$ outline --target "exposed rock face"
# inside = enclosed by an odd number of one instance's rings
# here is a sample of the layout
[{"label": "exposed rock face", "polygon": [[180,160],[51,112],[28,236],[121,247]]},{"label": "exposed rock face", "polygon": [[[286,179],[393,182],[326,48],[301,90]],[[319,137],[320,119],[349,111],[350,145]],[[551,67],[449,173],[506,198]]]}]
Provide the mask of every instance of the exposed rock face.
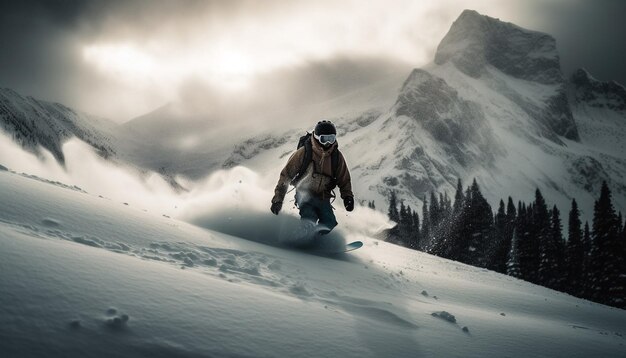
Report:
[{"label": "exposed rock face", "polygon": [[459,97],[456,90],[452,88],[442,79],[434,76],[423,70],[415,69],[405,82],[401,90],[396,103],[396,115],[405,115],[419,121],[437,140],[449,144],[457,142],[466,142],[476,135],[477,129],[483,119],[482,112],[476,104],[464,100]]},{"label": "exposed rock face", "polygon": [[570,174],[573,181],[591,193],[596,188],[600,186],[603,180],[610,177],[599,161],[592,157],[588,156],[581,156],[571,161],[567,169]]},{"label": "exposed rock face", "polygon": [[465,147],[469,144],[475,144],[481,149],[482,159],[491,159],[494,149],[489,145],[493,143],[491,131],[485,125],[485,118],[478,104],[461,99],[456,90],[448,85],[443,79],[434,76],[423,70],[415,69],[404,83],[397,100],[394,113],[398,116],[404,115],[417,121],[437,140],[446,145],[448,153],[463,165],[468,164],[471,160]]},{"label": "exposed rock face", "polygon": [[554,86],[553,94],[541,105],[529,102],[525,98],[509,88],[503,90],[502,94],[515,102],[543,127],[540,131],[542,135],[558,143],[557,135],[574,140],[579,140],[579,135],[568,104],[566,86],[561,70],[555,39],[549,35],[539,32],[529,30],[478,13],[472,10],[465,10],[454,23],[438,47],[434,62],[441,65],[449,61],[462,72],[476,79],[489,74],[488,70],[490,66],[511,77],[540,84]]},{"label": "exposed rock face", "polygon": [[599,81],[595,79],[584,69],[577,69],[571,77],[571,83],[574,89],[575,101],[579,103],[582,102],[592,107],[599,108],[607,108],[616,111],[626,112],[626,88],[620,84],[614,81],[606,82]]},{"label": "exposed rock face", "polygon": [[472,10],[465,10],[453,24],[451,28],[438,47],[435,60],[438,65],[450,61],[465,74],[477,78],[485,71],[485,66],[489,64],[506,74],[518,78],[545,84],[557,84],[563,81],[555,39],[548,34],[527,30],[510,23],[502,22],[497,19],[482,15]]}]

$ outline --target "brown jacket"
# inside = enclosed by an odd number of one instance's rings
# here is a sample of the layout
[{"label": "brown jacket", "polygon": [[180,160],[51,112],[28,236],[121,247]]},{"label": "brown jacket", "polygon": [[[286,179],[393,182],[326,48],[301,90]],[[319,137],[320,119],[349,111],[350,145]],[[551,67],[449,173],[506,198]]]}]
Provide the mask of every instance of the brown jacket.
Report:
[{"label": "brown jacket", "polygon": [[[331,154],[338,144],[336,142],[326,150],[317,140],[311,138],[312,146],[312,160],[306,171],[296,185],[297,191],[305,191],[316,197],[323,199],[328,200],[332,197],[331,188],[327,187],[332,179],[332,171]],[[293,153],[281,173],[275,189],[275,194],[271,203],[281,202],[283,201],[289,185],[300,169],[305,153],[304,145]],[[339,156],[337,171],[337,185],[340,190],[340,194],[341,198],[353,197],[350,174],[343,155],[339,152]]]}]

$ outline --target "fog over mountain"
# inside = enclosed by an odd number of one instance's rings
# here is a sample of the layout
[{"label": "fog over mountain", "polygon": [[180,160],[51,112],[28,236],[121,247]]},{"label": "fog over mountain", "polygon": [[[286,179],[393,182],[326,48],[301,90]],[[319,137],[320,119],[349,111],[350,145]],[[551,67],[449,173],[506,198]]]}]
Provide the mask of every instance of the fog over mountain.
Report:
[{"label": "fog over mountain", "polygon": [[[624,64],[626,48],[622,41],[614,41],[616,34],[624,34],[626,26],[619,15],[626,11],[626,4],[620,1],[540,0],[505,2],[493,0],[399,1],[371,1],[364,7],[358,0],[299,2],[265,1],[261,4],[249,1],[89,1],[85,0],[57,1],[24,0],[0,3],[0,43],[5,50],[0,55],[0,87],[9,87],[23,94],[65,105],[121,123],[182,98],[188,101],[214,103],[228,93],[228,101],[236,103],[238,97],[257,96],[261,87],[267,101],[278,107],[307,104],[312,98],[328,99],[361,87],[364,82],[376,82],[387,77],[390,71],[396,73],[430,62],[450,24],[464,8],[471,8],[487,15],[551,34],[557,40],[564,74],[568,77],[576,68],[584,67],[600,79],[626,83]],[[271,89],[262,84],[271,79]],[[295,80],[306,76],[306,83]]]},{"label": "fog over mountain", "polygon": [[[579,69],[570,77],[564,75],[556,41],[551,35],[527,29],[466,9],[454,22],[439,44],[431,64],[401,73],[389,70],[387,78],[365,83],[358,88],[330,99],[314,96],[294,107],[276,108],[259,87],[259,99],[242,97],[233,103],[231,98],[209,104],[210,109],[198,111],[207,101],[175,101],[121,125],[97,119],[68,108],[22,96],[9,89],[2,91],[4,128],[27,149],[37,153],[41,145],[63,163],[62,143],[73,135],[87,142],[108,159],[139,170],[159,172],[178,187],[185,187],[173,179],[177,175],[194,180],[220,169],[243,165],[271,177],[278,172],[300,136],[320,118],[330,118],[338,125],[341,148],[348,158],[359,199],[385,203],[390,192],[395,191],[415,207],[420,206],[424,195],[432,192],[453,193],[458,178],[466,182],[476,177],[480,184],[494,189],[485,195],[493,203],[512,194],[517,200],[530,197],[537,187],[561,207],[566,207],[573,197],[590,209],[602,181],[607,180],[613,188],[618,209],[626,210],[626,163],[623,158],[624,139],[624,88],[620,83],[598,81],[584,69]],[[316,74],[294,70],[291,90]],[[342,73],[343,66],[326,68],[330,74]],[[270,77],[261,83],[272,83]]]}]

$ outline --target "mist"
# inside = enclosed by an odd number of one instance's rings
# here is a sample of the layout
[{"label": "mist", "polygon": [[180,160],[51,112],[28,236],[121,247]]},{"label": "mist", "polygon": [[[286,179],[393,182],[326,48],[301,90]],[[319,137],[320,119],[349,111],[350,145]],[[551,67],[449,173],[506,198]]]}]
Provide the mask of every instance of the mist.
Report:
[{"label": "mist", "polygon": [[[0,44],[5,50],[0,55],[0,85],[43,99],[60,102],[82,111],[121,122],[143,115],[168,103],[180,102],[196,115],[240,120],[262,112],[266,121],[275,119],[270,114],[284,108],[302,106],[340,96],[367,85],[388,79],[391,73],[408,75],[411,68],[420,67],[432,61],[437,45],[461,11],[468,8],[530,28],[548,32],[557,38],[566,74],[576,68],[585,67],[603,79],[626,82],[623,66],[626,44],[611,39],[625,31],[618,14],[624,13],[624,3],[615,1],[542,1],[506,2],[491,0],[469,1],[372,1],[365,6],[359,1],[321,1],[317,2],[247,1],[46,1],[27,0],[0,4]],[[210,116],[206,113],[228,114]]]},{"label": "mist", "polygon": [[[248,240],[274,245],[283,245],[293,239],[300,226],[298,211],[293,201],[286,200],[283,210],[279,216],[273,215],[269,209],[277,173],[261,175],[245,167],[217,171],[205,177],[193,181],[180,177],[176,178],[187,190],[177,191],[158,174],[151,172],[141,172],[107,162],[96,154],[87,144],[77,139],[70,140],[63,145],[63,152],[66,158],[65,168],[61,167],[50,153],[42,148],[39,156],[27,152],[5,135],[0,133],[0,164],[17,174],[21,174],[33,180],[38,180],[47,185],[73,189],[109,201],[114,205],[125,205],[152,215],[176,218],[212,230],[241,237]],[[358,206],[355,211],[349,213],[337,206],[336,214],[343,227],[335,230],[327,236],[328,249],[337,248],[343,245],[347,239],[373,235],[392,225],[385,215],[365,207]]]}]

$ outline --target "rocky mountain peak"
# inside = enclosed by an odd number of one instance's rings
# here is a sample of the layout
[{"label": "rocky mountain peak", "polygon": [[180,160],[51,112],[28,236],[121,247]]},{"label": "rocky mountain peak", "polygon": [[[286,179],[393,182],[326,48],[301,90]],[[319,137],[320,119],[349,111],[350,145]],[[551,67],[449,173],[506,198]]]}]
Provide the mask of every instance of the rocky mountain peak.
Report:
[{"label": "rocky mountain peak", "polygon": [[575,99],[576,103],[584,103],[592,107],[601,108],[607,108],[612,110],[626,112],[626,88],[622,85],[614,81],[604,82],[596,79],[586,70],[582,68],[575,71],[571,77],[571,83],[574,89]]},{"label": "rocky mountain peak", "polygon": [[548,34],[525,29],[511,23],[501,21],[498,19],[483,15],[473,10],[464,10],[454,23],[439,45],[435,57],[435,64],[443,64],[450,61],[460,70],[471,77],[478,78],[484,73],[486,65],[490,65],[507,74],[517,78],[547,84],[562,83],[563,79],[558,55],[556,49],[556,40]]}]

